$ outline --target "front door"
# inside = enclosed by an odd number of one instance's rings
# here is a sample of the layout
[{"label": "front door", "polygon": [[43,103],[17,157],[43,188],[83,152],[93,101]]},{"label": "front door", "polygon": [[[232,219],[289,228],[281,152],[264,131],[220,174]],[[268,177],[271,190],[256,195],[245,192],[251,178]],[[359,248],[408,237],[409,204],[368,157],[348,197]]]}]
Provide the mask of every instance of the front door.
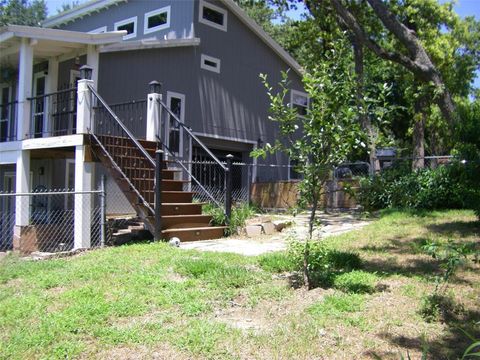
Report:
[{"label": "front door", "polygon": [[11,130],[14,125],[13,123],[12,125],[14,112],[15,111],[13,102],[12,101],[12,88],[7,85],[0,85],[0,142],[4,142],[8,140],[12,137]]},{"label": "front door", "polygon": [[42,137],[44,128],[45,114],[45,76],[43,72],[34,74],[33,89],[33,93],[34,99],[32,103],[33,111],[33,136],[37,138],[38,137]]},{"label": "front door", "polygon": [[[177,157],[182,158],[183,156],[183,130],[176,120],[172,116],[168,116],[168,119],[166,129],[166,139],[167,145],[171,152],[175,154]],[[185,109],[185,95],[169,91],[167,94],[167,105],[170,109],[182,123],[184,123]]]}]

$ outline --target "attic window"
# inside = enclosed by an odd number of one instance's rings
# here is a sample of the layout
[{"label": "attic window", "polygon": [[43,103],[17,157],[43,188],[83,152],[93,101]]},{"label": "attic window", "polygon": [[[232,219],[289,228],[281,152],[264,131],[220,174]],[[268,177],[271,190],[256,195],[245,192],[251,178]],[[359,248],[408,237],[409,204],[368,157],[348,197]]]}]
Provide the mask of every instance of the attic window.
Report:
[{"label": "attic window", "polygon": [[296,109],[299,116],[303,116],[307,115],[308,110],[309,106],[309,98],[307,94],[299,91],[293,90],[291,90],[291,101],[290,103],[292,108]]},{"label": "attic window", "polygon": [[170,11],[171,7],[168,6],[163,8],[154,10],[149,12],[145,14],[144,19],[144,33],[146,34],[161,30],[170,27]]},{"label": "attic window", "polygon": [[114,23],[114,27],[116,31],[126,30],[128,34],[123,37],[123,40],[131,39],[136,37],[137,25],[137,16],[130,18]]},{"label": "attic window", "polygon": [[201,54],[201,68],[207,70],[218,73],[220,73],[220,63],[221,65],[220,59],[205,55]]},{"label": "attic window", "polygon": [[199,22],[206,24],[220,30],[227,31],[227,12],[226,10],[204,1],[200,0],[199,17]]}]

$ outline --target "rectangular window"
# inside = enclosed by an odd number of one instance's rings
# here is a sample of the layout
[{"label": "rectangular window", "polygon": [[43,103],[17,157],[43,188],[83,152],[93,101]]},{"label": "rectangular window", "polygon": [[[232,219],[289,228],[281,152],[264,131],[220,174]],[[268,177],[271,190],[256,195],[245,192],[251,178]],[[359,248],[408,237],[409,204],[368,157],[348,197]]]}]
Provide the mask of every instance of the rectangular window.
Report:
[{"label": "rectangular window", "polygon": [[144,15],[144,34],[152,33],[153,32],[168,28],[170,25],[170,11],[171,7],[168,6],[163,8],[154,10],[149,12]]},{"label": "rectangular window", "polygon": [[88,32],[90,34],[98,34],[107,32],[107,26],[102,26],[104,27],[100,27],[95,29]]},{"label": "rectangular window", "polygon": [[209,56],[202,54],[201,57],[201,68],[207,70],[218,73],[220,73],[220,59],[219,59]]},{"label": "rectangular window", "polygon": [[227,12],[226,10],[202,0],[200,0],[199,15],[199,22],[213,27],[220,30],[227,31]]},{"label": "rectangular window", "polygon": [[291,90],[291,101],[290,103],[291,107],[297,110],[299,116],[304,116],[307,114],[309,106],[309,98],[307,94],[299,91],[293,90]]},{"label": "rectangular window", "polygon": [[296,166],[298,165],[298,161],[289,159],[289,180],[301,180],[302,178],[301,174],[299,174],[296,170]]},{"label": "rectangular window", "polygon": [[114,25],[115,30],[117,31],[126,30],[128,34],[123,37],[123,40],[131,39],[136,37],[137,27],[137,18],[136,16],[134,17],[117,22]]}]

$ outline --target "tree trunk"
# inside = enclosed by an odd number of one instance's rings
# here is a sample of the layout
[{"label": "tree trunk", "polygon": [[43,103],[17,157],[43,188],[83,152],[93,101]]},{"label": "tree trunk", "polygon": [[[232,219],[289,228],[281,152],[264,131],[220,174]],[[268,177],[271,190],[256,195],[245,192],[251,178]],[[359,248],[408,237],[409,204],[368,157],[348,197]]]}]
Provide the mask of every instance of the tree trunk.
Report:
[{"label": "tree trunk", "polygon": [[425,113],[426,100],[425,96],[420,96],[417,100],[415,104],[415,112],[413,128],[413,154],[412,169],[414,170],[423,169],[425,166],[425,134],[426,112]]},{"label": "tree trunk", "polygon": [[367,134],[368,138],[370,173],[372,176],[375,172],[376,166],[376,136],[375,131],[368,115],[365,101],[364,84],[364,55],[363,46],[354,34],[351,38],[354,56],[355,70],[357,83],[356,84],[356,98],[357,108],[362,127]]},{"label": "tree trunk", "polygon": [[313,236],[313,232],[315,221],[316,212],[318,208],[318,204],[319,198],[318,194],[315,189],[312,200],[312,208],[311,213],[309,219],[309,235],[305,242],[303,257],[303,278],[305,287],[309,290],[312,288],[312,285],[310,276],[309,267],[310,243],[309,243]]}]

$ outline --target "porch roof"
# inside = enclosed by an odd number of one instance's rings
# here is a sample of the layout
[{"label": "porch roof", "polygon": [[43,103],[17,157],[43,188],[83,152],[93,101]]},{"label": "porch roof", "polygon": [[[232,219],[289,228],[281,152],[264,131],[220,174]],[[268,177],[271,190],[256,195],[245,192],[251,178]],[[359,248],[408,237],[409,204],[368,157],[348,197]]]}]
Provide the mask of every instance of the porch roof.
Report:
[{"label": "porch roof", "polygon": [[81,32],[16,25],[0,26],[0,64],[16,65],[18,62],[18,55],[22,39],[29,39],[31,47],[33,46],[34,56],[36,60],[46,59],[63,55],[85,52],[88,45],[98,46],[116,43],[121,41],[127,31],[117,31],[98,34],[92,34]]}]

